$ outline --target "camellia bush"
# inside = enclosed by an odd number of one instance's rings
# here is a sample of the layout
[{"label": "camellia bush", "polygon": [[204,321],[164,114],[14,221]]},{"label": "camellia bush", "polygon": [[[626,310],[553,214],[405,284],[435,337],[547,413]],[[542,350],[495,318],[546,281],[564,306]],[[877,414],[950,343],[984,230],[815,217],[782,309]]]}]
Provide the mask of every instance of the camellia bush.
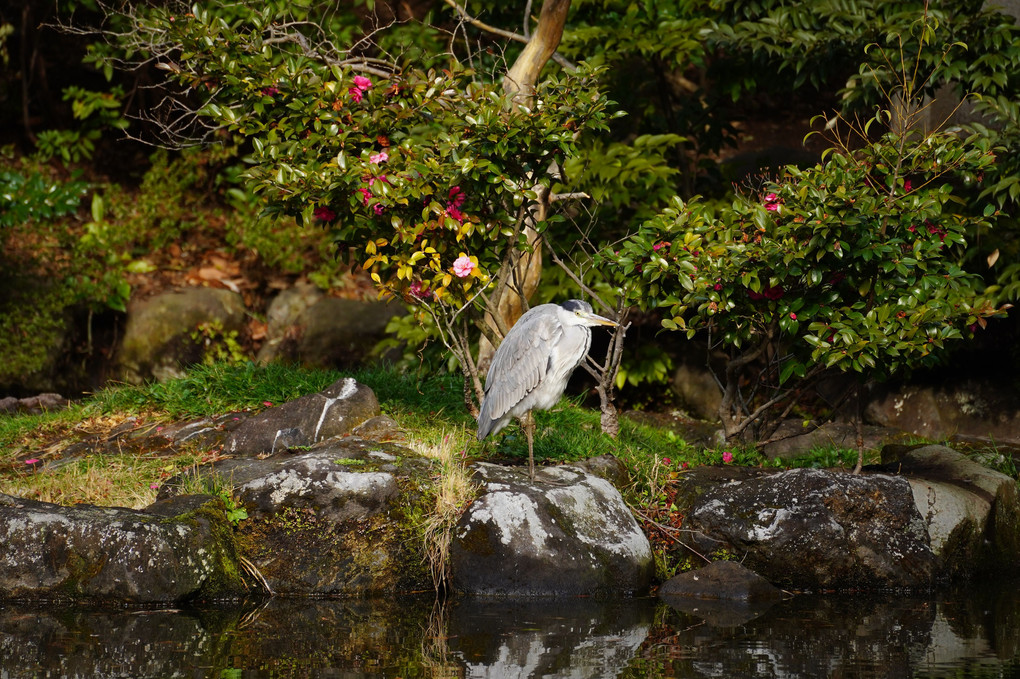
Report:
[{"label": "camellia bush", "polygon": [[[760,194],[738,198],[732,205],[716,209],[701,200],[680,201],[647,223],[619,249],[602,253],[607,264],[616,267],[626,283],[622,287],[635,304],[653,305],[663,311],[662,327],[693,337],[703,332],[711,352],[724,352],[719,378],[723,394],[719,413],[728,439],[745,435],[757,441],[769,436],[778,422],[776,412],[787,412],[810,384],[825,374],[837,371],[879,377],[934,362],[946,342],[968,336],[1005,311],[985,298],[983,281],[959,267],[968,234],[985,225],[982,218],[955,208],[954,182],[978,181],[995,156],[981,138],[964,140],[952,134],[905,131],[900,134],[890,132],[856,150],[833,151],[823,163],[803,171],[789,166],[778,181],[765,185]],[[995,211],[991,204],[982,213],[989,218]]]},{"label": "camellia bush", "polygon": [[[472,364],[471,337],[488,331],[495,343],[505,330],[484,321],[504,296],[522,294],[519,261],[541,245],[537,237],[557,224],[557,216],[545,210],[554,181],[549,168],[561,167],[574,155],[584,134],[605,127],[610,104],[597,85],[597,72],[582,65],[519,90],[506,87],[501,73],[486,74],[471,70],[452,58],[430,57],[432,68],[423,68],[407,55],[337,48],[314,20],[290,20],[285,7],[252,10],[231,6],[229,13],[195,6],[192,11],[152,8],[133,16],[131,32],[121,37],[122,52],[167,73],[179,89],[165,134],[178,137],[230,135],[251,144],[246,183],[265,199],[266,214],[295,216],[302,224],[328,228],[341,254],[366,270],[383,292],[403,300],[435,324],[480,393],[480,382]],[[386,43],[381,33],[362,40],[362,47]]]}]

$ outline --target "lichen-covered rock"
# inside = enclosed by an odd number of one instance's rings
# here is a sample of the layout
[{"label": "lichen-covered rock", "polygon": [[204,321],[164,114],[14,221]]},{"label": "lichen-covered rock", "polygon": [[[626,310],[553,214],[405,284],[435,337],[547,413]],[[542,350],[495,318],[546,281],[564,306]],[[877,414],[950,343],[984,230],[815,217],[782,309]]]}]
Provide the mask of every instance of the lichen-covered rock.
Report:
[{"label": "lichen-covered rock", "polygon": [[[302,453],[281,453],[265,459],[239,458],[218,462],[212,471],[233,488],[233,495],[249,516],[238,525],[238,542],[245,555],[254,563],[274,593],[292,595],[344,595],[357,596],[428,590],[434,585],[422,561],[423,547],[421,536],[415,530],[412,519],[425,513],[421,489],[432,483],[433,464],[399,445],[347,437],[327,440]],[[169,494],[178,483],[173,480],[165,485]]]},{"label": "lichen-covered rock", "polygon": [[797,469],[721,485],[697,497],[687,517],[697,551],[704,553],[728,553],[776,585],[797,588],[897,587],[927,587],[938,575],[938,560],[932,552],[925,522],[916,508],[910,486],[904,478],[878,474],[861,475],[812,469]]},{"label": "lichen-covered rock", "polygon": [[988,468],[945,446],[930,445],[909,450],[894,460],[884,460],[887,468],[903,474],[910,484],[916,505],[925,522],[934,554],[941,560],[941,571],[951,575],[968,575],[982,571],[1015,569],[1020,563],[1020,503],[1015,479]]},{"label": "lichen-covered rock", "polygon": [[271,454],[295,447],[309,446],[332,437],[349,434],[356,426],[380,413],[378,401],[370,388],[357,382],[354,378],[342,378],[321,392],[304,396],[264,411],[243,421],[227,435],[223,451],[233,455],[249,456]]},{"label": "lichen-covered rock", "polygon": [[169,291],[129,305],[127,322],[117,358],[122,379],[137,385],[153,378],[160,380],[181,376],[184,367],[202,360],[204,350],[203,342],[192,337],[200,324],[206,323],[211,331],[224,334],[242,329],[245,319],[245,308],[242,295],[228,290],[202,287],[195,287]]},{"label": "lichen-covered rock", "polygon": [[642,593],[649,588],[654,569],[650,546],[614,485],[577,467],[564,466],[539,469],[534,482],[521,470],[476,462],[474,479],[484,485],[480,495],[470,506],[456,526],[450,552],[452,584],[457,591],[473,594],[510,595],[588,595]]},{"label": "lichen-covered rock", "polygon": [[0,599],[116,600],[137,603],[184,601],[189,599],[240,596],[244,591],[229,523],[221,501],[207,496],[188,496],[155,504],[142,511],[111,507],[78,506],[70,507],[0,495]]}]

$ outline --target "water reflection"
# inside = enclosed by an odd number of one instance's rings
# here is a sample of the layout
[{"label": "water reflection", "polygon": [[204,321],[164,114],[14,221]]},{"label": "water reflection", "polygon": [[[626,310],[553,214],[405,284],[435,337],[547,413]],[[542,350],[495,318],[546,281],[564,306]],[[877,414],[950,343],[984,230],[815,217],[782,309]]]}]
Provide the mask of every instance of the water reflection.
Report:
[{"label": "water reflection", "polygon": [[603,602],[590,600],[458,598],[441,605],[426,597],[361,600],[281,600],[183,610],[138,610],[0,605],[0,679],[31,677],[345,677],[441,677],[445,678],[606,677],[747,677],[751,678],[884,677],[1020,677],[1020,590],[1012,583],[985,590],[961,590],[930,596],[798,596],[764,610],[723,608],[704,603],[667,605],[650,599]]}]

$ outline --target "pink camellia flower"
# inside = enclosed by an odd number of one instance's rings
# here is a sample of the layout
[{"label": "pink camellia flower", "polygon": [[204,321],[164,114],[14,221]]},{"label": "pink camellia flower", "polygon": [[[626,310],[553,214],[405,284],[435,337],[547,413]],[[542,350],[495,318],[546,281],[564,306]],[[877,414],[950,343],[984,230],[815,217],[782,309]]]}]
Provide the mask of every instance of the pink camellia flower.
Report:
[{"label": "pink camellia flower", "polygon": [[460,223],[463,223],[465,216],[457,207],[451,206],[446,209],[446,213],[450,218],[455,220]]},{"label": "pink camellia flower", "polygon": [[271,97],[274,96],[280,92],[279,88],[273,86],[263,88],[260,92],[263,96],[267,96]]},{"label": "pink camellia flower", "polygon": [[389,156],[385,150],[373,155],[369,159],[372,164],[380,164],[388,160]]},{"label": "pink camellia flower", "polygon": [[792,320],[797,320],[797,317],[795,313],[791,312],[789,315]]},{"label": "pink camellia flower", "polygon": [[910,179],[906,179],[904,182],[904,191],[905,193],[909,193],[912,189],[912,183]]},{"label": "pink camellia flower", "polygon": [[671,244],[670,242],[659,242],[653,246],[653,251],[659,251],[659,250],[664,248],[668,248]]},{"label": "pink camellia flower", "polygon": [[36,458],[32,458],[24,461],[24,464],[29,465],[33,465],[39,462],[40,462],[40,460]]},{"label": "pink camellia flower", "polygon": [[368,204],[372,196],[372,194],[370,190],[366,188],[360,188],[356,190],[361,193],[363,197],[363,202],[366,206]]},{"label": "pink camellia flower", "polygon": [[362,90],[355,87],[351,87],[348,91],[350,95],[356,103],[360,103],[362,100],[364,95]]},{"label": "pink camellia flower", "polygon": [[475,265],[467,255],[463,254],[455,260],[453,264],[453,270],[456,276],[462,278],[469,276],[475,267]]},{"label": "pink camellia flower", "polygon": [[267,406],[268,407],[272,407],[272,402],[267,400],[268,401],[263,401],[263,405]]},{"label": "pink camellia flower", "polygon": [[780,211],[780,207],[782,200],[775,192],[767,194],[764,198],[764,205],[767,210],[776,212]]},{"label": "pink camellia flower", "polygon": [[328,207],[324,206],[319,206],[313,212],[313,216],[317,219],[327,222],[331,222],[335,220],[337,215],[336,215],[335,211]]},{"label": "pink camellia flower", "polygon": [[366,77],[358,75],[354,77],[354,84],[356,88],[362,91],[366,91],[372,87],[372,83],[370,79]]},{"label": "pink camellia flower", "polygon": [[414,281],[409,287],[409,293],[414,297],[418,299],[423,300],[431,298],[432,292],[420,281]]},{"label": "pink camellia flower", "polygon": [[661,462],[661,464],[665,466],[669,466],[671,463],[671,459],[668,457],[664,457]]},{"label": "pink camellia flower", "polygon": [[721,283],[716,283],[715,285],[714,283],[713,289],[716,291],[721,291],[723,287]]},{"label": "pink camellia flower", "polygon": [[722,456],[722,458],[723,462],[727,464],[733,461],[733,454],[729,451],[725,451]]},{"label": "pink camellia flower", "polygon": [[376,215],[380,215],[383,213],[384,209],[382,205],[381,204],[377,204],[373,206],[373,210]]}]

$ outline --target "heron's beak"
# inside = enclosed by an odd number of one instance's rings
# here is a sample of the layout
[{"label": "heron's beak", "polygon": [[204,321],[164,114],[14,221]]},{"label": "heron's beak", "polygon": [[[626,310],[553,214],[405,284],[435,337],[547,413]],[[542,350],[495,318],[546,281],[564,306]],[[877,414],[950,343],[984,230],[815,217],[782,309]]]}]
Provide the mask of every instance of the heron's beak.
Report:
[{"label": "heron's beak", "polygon": [[600,325],[604,326],[617,327],[619,324],[609,319],[593,313],[587,313],[583,316],[595,325]]}]

